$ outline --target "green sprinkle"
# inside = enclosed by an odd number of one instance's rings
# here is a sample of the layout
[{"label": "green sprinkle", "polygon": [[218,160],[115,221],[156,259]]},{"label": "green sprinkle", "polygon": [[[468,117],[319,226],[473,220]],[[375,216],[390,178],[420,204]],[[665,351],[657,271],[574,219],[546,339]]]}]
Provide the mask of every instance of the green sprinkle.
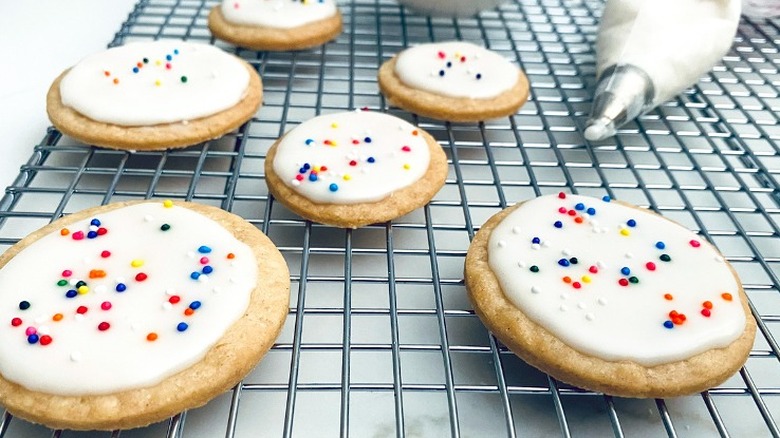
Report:
[{"label": "green sprinkle", "polygon": [[180,79],[182,83],[187,83],[188,79],[186,76],[181,76]]},{"label": "green sprinkle", "polygon": [[168,224],[164,224],[159,228],[163,231],[167,231],[172,227]]},{"label": "green sprinkle", "polygon": [[667,262],[671,261],[671,257],[667,254],[663,254],[659,257],[661,261]]},{"label": "green sprinkle", "polygon": [[540,270],[538,266],[534,265],[533,264],[530,268],[530,271],[536,273]]},{"label": "green sprinkle", "polygon": [[63,279],[57,282],[58,287],[59,286],[64,286],[68,284],[68,281],[64,279]]},{"label": "green sprinkle", "polygon": [[629,282],[635,284],[639,283],[639,279],[637,277],[633,276],[629,278]]}]

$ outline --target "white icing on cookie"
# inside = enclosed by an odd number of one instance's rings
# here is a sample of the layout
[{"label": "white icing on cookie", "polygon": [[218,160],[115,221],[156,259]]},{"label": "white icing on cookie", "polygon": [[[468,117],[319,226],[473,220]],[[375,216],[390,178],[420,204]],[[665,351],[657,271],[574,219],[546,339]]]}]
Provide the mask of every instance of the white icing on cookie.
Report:
[{"label": "white icing on cookie", "polygon": [[357,111],[324,115],[308,120],[286,134],[278,146],[273,163],[273,169],[283,182],[302,195],[317,203],[349,204],[376,201],[382,199],[420,179],[427,171],[430,159],[430,155],[427,143],[416,127],[398,118],[378,112]]},{"label": "white icing on cookie", "polygon": [[422,44],[405,50],[398,54],[394,72],[403,83],[410,87],[449,97],[483,99],[493,98],[513,88],[519,79],[519,69],[497,53],[470,43],[454,41],[450,42]]},{"label": "white icing on cookie", "polygon": [[[99,214],[100,226],[90,226],[91,218],[69,225],[67,234],[58,231],[45,236],[16,255],[0,271],[0,370],[4,378],[32,390],[61,395],[85,395],[110,393],[153,385],[202,359],[205,354],[245,312],[257,280],[256,260],[251,250],[215,221],[183,207],[166,207],[160,202],[148,202]],[[96,237],[89,238],[89,231],[97,233]]]},{"label": "white icing on cookie", "polygon": [[240,102],[246,92],[250,77],[246,68],[238,59],[213,46],[179,41],[159,40],[161,41],[132,43],[92,55],[82,60],[65,75],[60,84],[62,103],[92,120],[124,126],[152,125],[192,120],[212,115],[234,106]]},{"label": "white icing on cookie", "polygon": [[[531,319],[576,350],[608,361],[631,360],[646,367],[685,359],[707,350],[727,346],[742,334],[746,322],[740,299],[738,283],[715,249],[690,231],[655,214],[615,203],[577,195],[548,195],[528,201],[501,221],[491,234],[488,251],[489,264],[509,300]],[[517,266],[521,260],[526,268]]]},{"label": "white icing on cookie", "polygon": [[338,12],[334,0],[223,0],[221,7],[222,13],[227,21],[238,24],[283,29],[288,29],[302,26],[334,16]]}]

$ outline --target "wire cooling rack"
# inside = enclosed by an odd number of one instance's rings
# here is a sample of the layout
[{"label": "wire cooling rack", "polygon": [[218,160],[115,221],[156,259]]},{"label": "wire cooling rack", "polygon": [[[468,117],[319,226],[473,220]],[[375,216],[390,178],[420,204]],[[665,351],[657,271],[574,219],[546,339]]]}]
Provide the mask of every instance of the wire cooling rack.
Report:
[{"label": "wire cooling rack", "polygon": [[[581,132],[594,82],[593,41],[602,4],[596,0],[518,0],[470,19],[430,19],[410,13],[391,0],[344,1],[345,34],[319,49],[293,53],[262,53],[216,44],[248,60],[263,75],[266,102],[255,118],[235,133],[187,150],[128,153],[85,147],[53,130],[48,131],[0,202],[0,250],[61,215],[106,202],[145,198],[177,198],[215,205],[243,216],[268,234],[288,260],[292,275],[292,305],[282,335],[263,361],[238,387],[204,406],[147,428],[110,433],[55,432],[6,415],[0,421],[0,437],[316,437],[654,436],[779,436],[777,418],[780,414],[780,174],[779,71],[780,21],[744,21],[734,47],[719,67],[684,94],[624,128],[615,139],[586,145]],[[462,278],[463,257],[474,232],[489,216],[517,201],[559,190],[610,196],[648,207],[691,228],[717,245],[741,276],[760,330],[746,366],[721,386],[695,396],[663,400],[619,399],[566,386],[526,365],[490,336],[468,304]],[[279,135],[314,115],[360,107],[390,112],[428,130],[441,144],[451,161],[447,184],[429,205],[395,221],[350,231],[305,222],[268,197],[262,167],[267,149]],[[532,84],[531,99],[516,116],[479,124],[452,124],[421,118],[389,107],[377,91],[375,73],[382,62],[411,43],[462,38],[485,45],[523,66]],[[165,38],[213,42],[206,27],[206,16],[213,0],[142,0],[110,44]]]}]

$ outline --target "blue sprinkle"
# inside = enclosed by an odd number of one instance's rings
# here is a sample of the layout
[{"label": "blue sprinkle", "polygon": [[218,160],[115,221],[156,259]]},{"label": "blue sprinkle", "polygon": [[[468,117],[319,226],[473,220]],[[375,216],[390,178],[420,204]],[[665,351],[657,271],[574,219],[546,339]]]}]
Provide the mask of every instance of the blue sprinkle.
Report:
[{"label": "blue sprinkle", "polygon": [[180,322],[176,327],[179,332],[183,332],[187,330],[188,328],[188,324],[183,322]]},{"label": "blue sprinkle", "polygon": [[532,240],[532,244],[540,244],[541,242],[540,238],[538,237],[534,237]]},{"label": "blue sprinkle", "polygon": [[332,182],[329,186],[329,190],[332,192],[334,192],[338,191],[339,188],[337,184],[333,183]]},{"label": "blue sprinkle", "polygon": [[581,211],[585,209],[585,207],[583,203],[577,203],[575,206],[575,210]]},{"label": "blue sprinkle", "polygon": [[302,167],[302,168],[299,169],[299,173],[301,174],[305,174],[307,171],[306,169]]},{"label": "blue sprinkle", "polygon": [[87,234],[87,238],[89,239],[93,239],[97,237],[98,235],[96,231],[89,231]]},{"label": "blue sprinkle", "polygon": [[373,163],[375,162],[375,158],[373,157],[368,157],[367,160],[368,163]]},{"label": "blue sprinkle", "polygon": [[304,163],[303,168],[307,170],[311,168],[310,164],[308,163]]},{"label": "blue sprinkle", "polygon": [[194,302],[190,303],[189,308],[196,310],[201,307],[201,302],[199,301],[192,301]]},{"label": "blue sprinkle", "polygon": [[451,68],[452,66],[452,62],[450,61],[449,60],[446,64],[447,68]]},{"label": "blue sprinkle", "polygon": [[630,227],[635,227],[637,223],[636,222],[634,219],[631,219],[627,221],[627,225]]},{"label": "blue sprinkle", "polygon": [[305,139],[305,144],[308,145],[310,145],[314,143],[314,140],[312,139],[307,139],[306,141]]},{"label": "blue sprinkle", "polygon": [[172,59],[172,55],[168,54],[167,56],[166,54],[166,60],[171,61]]},{"label": "blue sprinkle", "polygon": [[310,174],[308,179],[312,182],[314,182],[318,180],[318,178],[316,174],[312,173]]},{"label": "blue sprinkle", "polygon": [[443,76],[442,77],[445,75],[445,71],[444,70],[440,70],[439,72],[439,76]]},{"label": "blue sprinkle", "polygon": [[477,73],[476,75],[476,79],[479,80],[483,77],[482,76],[481,73]]},{"label": "blue sprinkle", "polygon": [[213,272],[213,267],[209,265],[207,265],[203,267],[202,272],[204,274],[209,274]]},{"label": "blue sprinkle", "polygon": [[660,241],[656,243],[655,246],[658,249],[665,249],[665,243],[661,241]]},{"label": "blue sprinkle", "polygon": [[90,223],[93,226],[97,226],[99,227],[101,225],[101,221],[97,219],[92,219]]},{"label": "blue sprinkle", "polygon": [[630,270],[628,267],[623,267],[620,272],[624,275],[629,275],[631,271]]},{"label": "blue sprinkle", "polygon": [[31,334],[33,335],[28,336],[27,341],[28,339],[28,343],[32,344],[36,344],[38,342],[39,338],[40,337],[36,334]]},{"label": "blue sprinkle", "polygon": [[133,73],[137,73],[139,72],[139,68],[137,67],[133,67],[133,70],[132,68]]},{"label": "blue sprinkle", "polygon": [[556,221],[554,224],[555,227],[557,228],[561,228],[563,227],[563,223],[560,221]]},{"label": "blue sprinkle", "polygon": [[78,294],[76,290],[70,289],[72,290],[68,290],[65,295],[66,295],[67,298],[73,298],[77,296]]},{"label": "blue sprinkle", "polygon": [[198,252],[203,254],[207,254],[211,252],[213,250],[209,247],[204,245],[198,248]]},{"label": "blue sprinkle", "polygon": [[663,323],[664,327],[668,329],[672,329],[674,326],[673,322],[668,320]]},{"label": "blue sprinkle", "polygon": [[173,53],[176,55],[180,54],[179,53],[179,50],[178,49],[174,49]]},{"label": "blue sprinkle", "polygon": [[200,277],[201,273],[197,272],[198,271],[194,271],[190,274],[190,278],[194,280],[196,280]]},{"label": "blue sprinkle", "polygon": [[365,137],[364,140],[365,143],[371,143],[372,141],[373,140],[369,137]]},{"label": "blue sprinkle", "polygon": [[591,215],[592,216],[596,214],[596,209],[592,207],[591,207],[586,210],[587,214]]},{"label": "blue sprinkle", "polygon": [[611,198],[608,196],[606,195],[602,197],[602,201],[605,202],[611,202]]},{"label": "blue sprinkle", "polygon": [[570,264],[569,260],[563,258],[558,261],[558,264],[564,267],[568,267]]},{"label": "blue sprinkle", "polygon": [[124,292],[127,288],[127,286],[123,283],[118,283],[116,286],[115,290],[118,292]]}]

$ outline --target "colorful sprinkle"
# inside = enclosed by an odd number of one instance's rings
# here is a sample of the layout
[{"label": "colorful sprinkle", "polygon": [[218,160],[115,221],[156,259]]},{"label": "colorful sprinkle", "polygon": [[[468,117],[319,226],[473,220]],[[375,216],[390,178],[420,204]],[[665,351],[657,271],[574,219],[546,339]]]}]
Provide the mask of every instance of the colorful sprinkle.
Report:
[{"label": "colorful sprinkle", "polygon": [[665,249],[666,246],[664,242],[661,241],[657,241],[659,242],[656,242],[655,246],[657,249],[661,249],[661,250]]},{"label": "colorful sprinkle", "polygon": [[646,266],[647,269],[651,271],[655,271],[656,270],[656,266],[655,263],[651,262],[647,262],[645,266]]},{"label": "colorful sprinkle", "polygon": [[529,268],[531,272],[538,273],[540,270],[538,266],[534,265],[533,265]]},{"label": "colorful sprinkle", "polygon": [[17,327],[23,324],[23,323],[22,319],[21,319],[17,317],[11,319],[11,324],[13,327]]},{"label": "colorful sprinkle", "polygon": [[110,324],[107,322],[104,321],[98,324],[98,330],[103,331],[105,331],[109,329],[110,328]]},{"label": "colorful sprinkle", "polygon": [[163,205],[165,208],[169,208],[173,207],[173,201],[169,200],[165,200],[164,202],[163,200]]},{"label": "colorful sprinkle", "polygon": [[722,299],[723,299],[726,301],[732,301],[733,299],[733,298],[732,294],[731,294],[727,292],[721,294]]},{"label": "colorful sprinkle", "polygon": [[671,257],[667,254],[661,254],[663,255],[659,256],[659,259],[664,262],[668,262],[671,261]]},{"label": "colorful sprinkle", "polygon": [[157,333],[153,332],[149,332],[146,337],[147,341],[152,342],[157,340],[158,338],[158,337]]},{"label": "colorful sprinkle", "polygon": [[188,328],[188,324],[184,322],[180,322],[176,327],[177,331],[182,332],[186,331]]},{"label": "colorful sprinkle", "polygon": [[668,293],[667,293],[665,294],[664,295],[664,299],[669,301],[673,300],[673,295]]},{"label": "colorful sprinkle", "polygon": [[691,247],[698,248],[702,245],[701,244],[698,240],[690,240],[689,244],[690,244]]},{"label": "colorful sprinkle", "polygon": [[163,231],[167,231],[170,230],[171,226],[168,224],[164,224],[159,228]]},{"label": "colorful sprinkle", "polygon": [[127,286],[123,283],[118,283],[115,288],[116,291],[122,293],[120,292],[124,292],[127,288]]},{"label": "colorful sprinkle", "polygon": [[31,306],[31,304],[27,301],[21,301],[18,306],[20,310],[26,310],[30,308]]},{"label": "colorful sprinkle", "polygon": [[145,281],[148,277],[148,275],[144,273],[139,273],[135,276],[135,280],[139,282]]},{"label": "colorful sprinkle", "polygon": [[211,253],[212,249],[210,247],[203,245],[198,248],[198,252],[202,254],[206,254]]}]

